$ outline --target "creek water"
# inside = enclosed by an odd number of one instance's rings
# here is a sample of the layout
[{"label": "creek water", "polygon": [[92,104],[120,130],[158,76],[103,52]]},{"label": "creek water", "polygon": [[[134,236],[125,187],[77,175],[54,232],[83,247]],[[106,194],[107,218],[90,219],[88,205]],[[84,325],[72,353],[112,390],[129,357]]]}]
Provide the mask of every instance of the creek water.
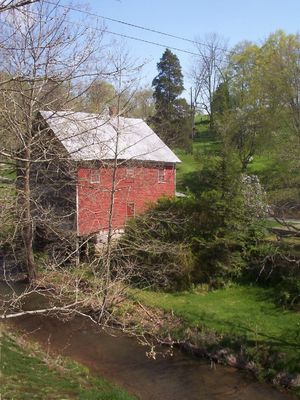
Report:
[{"label": "creek water", "polygon": [[[139,399],[146,400],[223,400],[231,399],[236,400],[283,400],[294,399],[290,394],[276,390],[267,384],[257,382],[248,374],[235,369],[218,365],[211,366],[208,362],[194,358],[179,351],[174,351],[173,356],[166,356],[158,355],[157,359],[149,359],[146,355],[147,348],[139,344],[136,339],[125,335],[101,330],[85,318],[78,317],[65,322],[49,316],[27,315],[12,320],[11,324],[25,332],[29,338],[38,342],[46,349],[56,354],[67,356],[89,367],[93,373],[100,374],[113,382],[120,384]],[[45,300],[33,295],[29,302],[24,307],[30,308],[38,302],[40,307]],[[0,284],[0,294],[5,289]]]}]

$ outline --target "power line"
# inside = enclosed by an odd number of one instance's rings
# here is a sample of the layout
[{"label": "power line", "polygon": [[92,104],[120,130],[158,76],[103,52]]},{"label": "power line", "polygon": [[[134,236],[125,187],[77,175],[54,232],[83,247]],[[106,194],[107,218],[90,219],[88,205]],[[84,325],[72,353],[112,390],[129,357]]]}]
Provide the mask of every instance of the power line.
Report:
[{"label": "power line", "polygon": [[[77,8],[71,6],[57,5],[61,7],[70,9],[70,10],[79,12],[95,17],[101,18],[110,21],[114,22],[128,26],[143,30],[148,31],[162,35],[189,42],[195,44],[196,42],[190,39],[178,36],[160,31],[135,24],[127,22],[127,21],[120,20],[105,16],[94,13],[89,11],[77,9]],[[54,5],[54,3],[47,1],[48,4],[50,4]]]},{"label": "power line", "polygon": [[[199,54],[186,50],[162,44],[156,42],[150,41],[143,39],[127,35],[114,32],[106,30],[103,31],[106,32],[106,33],[122,37],[145,43],[155,45],[160,47],[167,48],[171,50],[174,50],[192,55],[199,56]],[[91,28],[94,29],[98,29],[96,28]]]},{"label": "power line", "polygon": [[[153,45],[164,48],[166,48],[188,54],[190,55],[199,56],[199,54],[194,52],[179,48],[165,44],[163,44],[156,42],[143,39],[137,37],[119,33],[117,32],[110,31],[106,29],[96,28],[98,27],[92,26],[88,26],[80,22],[76,21],[72,21],[65,19],[65,22],[75,25],[80,26],[84,28],[89,29],[103,33],[106,33],[124,38],[133,40]],[[68,10],[79,11],[81,11],[71,7],[57,4],[50,1],[45,1],[45,3],[55,6],[58,6]],[[38,13],[35,13],[31,11],[34,15]],[[55,17],[51,17],[54,18],[55,20]]]},{"label": "power line", "polygon": [[[109,17],[100,15],[96,13],[84,10],[81,10],[75,7],[71,6],[67,6],[49,1],[44,1],[47,3],[54,6],[62,7],[62,8],[81,13],[98,18],[114,22],[142,30],[147,31],[168,37],[184,41],[192,44],[207,47],[209,46],[205,43],[199,42],[200,41],[193,40],[180,36],[175,35],[154,29],[150,28],[144,26],[131,23],[122,20],[116,19]],[[180,49],[172,48],[169,46],[159,45],[158,43],[144,40],[140,39],[146,43],[158,45],[162,47],[168,47],[168,48],[184,52],[190,54],[194,55],[198,55],[198,54],[184,50]],[[139,38],[137,38],[125,35],[112,32],[108,32],[115,35],[123,36],[123,37],[135,40],[139,40]],[[226,49],[219,47],[215,47],[218,49],[228,53],[232,53]]]},{"label": "power line", "polygon": [[[197,53],[187,50],[165,44],[160,43],[143,39],[137,37],[119,33],[95,27],[96,26],[88,26],[82,23],[77,21],[72,21],[65,18],[65,22],[74,25],[80,26],[86,29],[102,32],[100,33],[106,33],[124,38],[148,44],[154,45],[159,47],[166,48],[177,51],[187,54],[199,57],[199,53]],[[73,11],[77,11],[89,14],[96,15],[96,14],[91,13],[79,10],[78,10],[73,7],[66,6],[51,2],[52,1],[45,1],[47,4],[64,8],[64,9]],[[31,11],[31,13],[38,15],[36,12]],[[57,19],[56,17],[52,17],[52,19]],[[197,41],[192,43],[198,43]],[[167,34],[166,34],[168,36],[172,36]],[[218,60],[218,58],[215,59]],[[207,46],[209,45],[204,45]]]}]

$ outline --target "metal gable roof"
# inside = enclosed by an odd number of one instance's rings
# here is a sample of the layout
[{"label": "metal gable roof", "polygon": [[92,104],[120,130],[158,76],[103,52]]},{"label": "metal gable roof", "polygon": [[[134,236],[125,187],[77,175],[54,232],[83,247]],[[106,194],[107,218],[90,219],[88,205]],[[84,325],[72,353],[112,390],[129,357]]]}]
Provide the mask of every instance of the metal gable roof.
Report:
[{"label": "metal gable roof", "polygon": [[168,146],[163,142],[145,122],[141,119],[118,117],[107,117],[88,113],[64,111],[55,112],[49,111],[40,111],[40,113],[56,136],[66,149],[72,158],[77,161],[90,160],[110,160],[115,158],[127,160],[135,160],[159,162],[172,163],[179,163],[181,162]]}]

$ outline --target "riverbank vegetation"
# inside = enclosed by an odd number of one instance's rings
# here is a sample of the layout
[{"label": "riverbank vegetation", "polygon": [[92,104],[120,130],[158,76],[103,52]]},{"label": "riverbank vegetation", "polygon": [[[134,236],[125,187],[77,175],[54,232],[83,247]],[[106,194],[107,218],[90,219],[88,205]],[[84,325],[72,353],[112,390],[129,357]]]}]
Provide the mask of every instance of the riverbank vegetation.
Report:
[{"label": "riverbank vegetation", "polygon": [[131,400],[136,399],[124,390],[110,383],[106,380],[98,376],[93,376],[87,368],[73,361],[69,360],[46,353],[35,344],[30,343],[23,334],[18,334],[7,327],[1,326],[0,343],[0,361],[1,383],[0,394],[3,399],[27,400],[36,399],[67,399],[98,400]]},{"label": "riverbank vegetation", "polygon": [[[300,357],[299,334],[300,336],[299,313],[285,310],[275,304],[274,300],[276,296],[273,289],[247,285],[233,285],[226,288],[210,291],[204,286],[196,287],[193,291],[187,292],[171,293],[144,291],[139,290],[134,293],[135,297],[144,304],[156,308],[160,308],[181,318],[191,330],[198,333],[201,339],[193,343],[201,348],[205,347],[208,354],[214,350],[224,349],[235,354],[237,364],[239,357],[245,365],[252,361],[253,371],[262,378],[274,379],[280,371],[285,371],[289,374],[300,374],[299,361]],[[215,343],[210,339],[215,335],[219,338]],[[197,338],[197,333],[193,339]]]},{"label": "riverbank vegetation", "polygon": [[[141,217],[137,218],[128,225],[125,235],[119,243],[121,251],[134,266],[131,284],[137,288],[134,297],[147,306],[160,309],[181,319],[181,328],[170,326],[171,336],[180,342],[191,344],[194,351],[215,361],[249,369],[259,377],[287,386],[291,384],[299,385],[300,350],[299,346],[300,322],[299,308],[300,300],[299,242],[296,237],[293,244],[286,239],[278,240],[268,231],[274,224],[257,215],[258,208],[250,209],[246,206],[247,196],[241,185],[232,186],[233,179],[230,188],[237,187],[237,192],[219,196],[215,186],[211,192],[202,191],[198,198],[191,197],[175,200],[164,200]],[[256,199],[262,200],[258,190]]]},{"label": "riverbank vegetation", "polygon": [[[299,367],[300,349],[299,345],[300,325],[299,312],[295,309],[291,311],[278,302],[278,289],[271,286],[241,283],[240,284],[227,282],[222,288],[214,289],[208,284],[196,285],[185,291],[145,290],[119,283],[119,296],[110,304],[108,325],[134,336],[147,346],[146,351],[150,357],[155,357],[156,347],[160,344],[165,344],[171,349],[176,345],[197,356],[204,357],[216,363],[221,363],[248,370],[260,379],[291,388],[298,394],[300,372]],[[50,285],[53,289],[48,293],[55,298],[55,294],[66,293],[66,276],[69,275],[69,282],[78,282],[79,293],[77,293],[80,315],[84,315],[96,324],[100,314],[101,304],[93,294],[98,285],[90,271],[88,265],[82,265],[67,272],[40,270],[40,286]],[[75,301],[74,294],[70,284],[68,296]],[[62,312],[62,317],[72,314]],[[60,310],[54,310],[57,314]]]}]

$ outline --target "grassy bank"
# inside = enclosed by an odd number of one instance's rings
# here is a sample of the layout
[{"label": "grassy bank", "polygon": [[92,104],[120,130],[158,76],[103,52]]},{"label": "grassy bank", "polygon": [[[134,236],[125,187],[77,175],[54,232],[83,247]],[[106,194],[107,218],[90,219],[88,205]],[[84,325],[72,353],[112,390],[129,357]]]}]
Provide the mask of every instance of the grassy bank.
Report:
[{"label": "grassy bank", "polygon": [[33,345],[27,342],[20,336],[14,334],[6,328],[1,327],[0,338],[0,351],[1,379],[0,398],[4,400],[15,399],[13,400],[40,399],[46,400],[63,399],[102,400],[130,400],[136,398],[129,395],[122,389],[97,376],[92,376],[89,372],[87,368],[77,363],[58,358],[54,358],[43,352]]},{"label": "grassy bank", "polygon": [[186,191],[188,184],[185,179],[189,179],[189,175],[201,169],[203,163],[202,156],[205,155],[212,154],[213,155],[217,153],[218,149],[218,144],[210,134],[209,131],[209,120],[207,116],[203,116],[197,115],[195,121],[195,137],[193,141],[192,146],[191,152],[187,152],[181,149],[175,149],[176,154],[180,159],[183,162],[177,166],[177,186],[178,190]]},{"label": "grassy bank", "polygon": [[234,286],[210,292],[190,293],[186,292],[173,294],[168,293],[145,291],[137,291],[135,296],[146,305],[162,309],[175,314],[183,319],[189,327],[212,332],[220,336],[222,345],[237,349],[243,348],[249,358],[262,365],[266,370],[262,371],[262,375],[274,375],[280,371],[286,371],[291,374],[300,374],[300,314],[282,309],[276,306],[273,301],[273,290],[251,286]]}]

